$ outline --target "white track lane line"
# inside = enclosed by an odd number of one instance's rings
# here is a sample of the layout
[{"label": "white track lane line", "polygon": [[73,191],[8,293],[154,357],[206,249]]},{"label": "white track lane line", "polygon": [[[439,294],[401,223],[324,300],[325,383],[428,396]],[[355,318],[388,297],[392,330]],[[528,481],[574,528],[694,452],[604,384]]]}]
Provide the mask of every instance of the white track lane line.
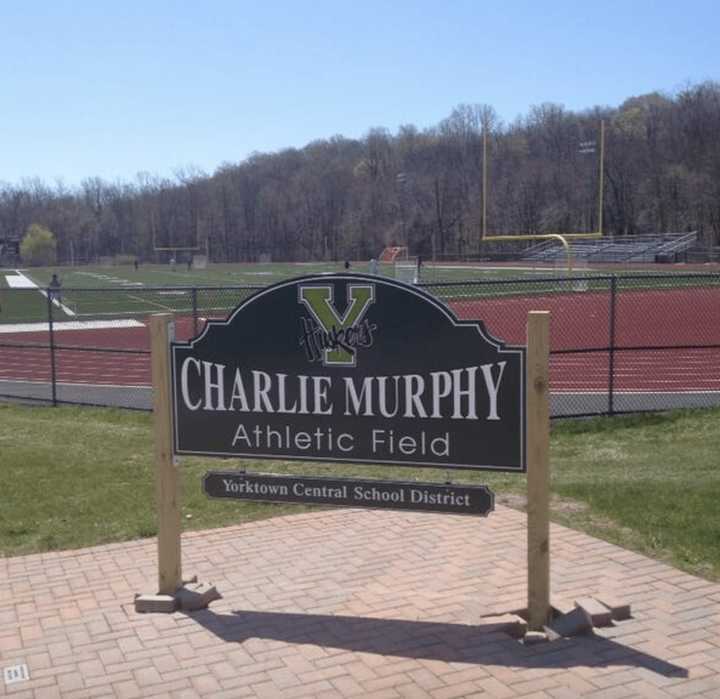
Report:
[{"label": "white track lane line", "polygon": [[[108,329],[113,330],[125,328],[141,328],[145,326],[142,322],[132,319],[126,319],[111,321],[104,320],[94,321],[55,321],[52,328],[55,332],[60,331],[71,330],[75,331],[82,330],[89,330]],[[0,325],[0,334],[11,334],[31,332],[47,332],[49,327],[47,322],[34,322],[28,323],[4,324]]]}]

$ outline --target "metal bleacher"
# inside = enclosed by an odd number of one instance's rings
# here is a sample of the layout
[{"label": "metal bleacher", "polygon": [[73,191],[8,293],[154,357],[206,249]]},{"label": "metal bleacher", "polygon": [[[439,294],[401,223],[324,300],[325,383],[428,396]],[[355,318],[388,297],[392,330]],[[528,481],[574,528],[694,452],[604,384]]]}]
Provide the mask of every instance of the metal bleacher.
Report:
[{"label": "metal bleacher", "polygon": [[[590,263],[649,262],[673,262],[681,254],[696,244],[697,232],[653,235],[618,236],[604,236],[598,239],[571,239],[573,258]],[[565,259],[565,249],[556,241],[546,241],[530,248],[524,252],[522,259],[529,262],[553,264]]]}]

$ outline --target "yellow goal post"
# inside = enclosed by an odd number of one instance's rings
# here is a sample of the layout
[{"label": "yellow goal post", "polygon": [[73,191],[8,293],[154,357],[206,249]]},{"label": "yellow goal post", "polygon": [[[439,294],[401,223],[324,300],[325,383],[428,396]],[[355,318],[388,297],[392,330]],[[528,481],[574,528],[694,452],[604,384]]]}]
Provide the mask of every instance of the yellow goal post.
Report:
[{"label": "yellow goal post", "polygon": [[481,243],[488,242],[512,242],[522,240],[555,240],[561,243],[565,251],[566,255],[568,274],[572,274],[573,270],[573,260],[572,249],[570,241],[577,239],[597,239],[602,237],[602,233],[598,232],[594,233],[584,233],[562,234],[553,233],[543,234],[528,234],[510,235],[512,234],[486,236],[481,239]]}]

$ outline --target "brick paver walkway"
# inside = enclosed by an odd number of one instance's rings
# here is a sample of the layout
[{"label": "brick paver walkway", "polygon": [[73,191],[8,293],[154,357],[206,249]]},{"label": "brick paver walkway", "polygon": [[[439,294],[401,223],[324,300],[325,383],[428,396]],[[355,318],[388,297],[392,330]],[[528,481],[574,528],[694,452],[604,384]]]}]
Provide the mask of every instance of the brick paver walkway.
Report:
[{"label": "brick paver walkway", "polygon": [[133,611],[133,594],[156,592],[155,540],[138,541],[77,551],[0,559],[0,666],[28,665],[28,681],[0,685],[0,693],[15,697],[267,697],[549,697],[720,696],[720,586],[560,526],[552,526],[553,601],[572,602],[575,597],[607,591],[632,604],[633,618],[589,636],[527,647],[503,634],[484,632],[481,616],[522,608],[525,603],[525,515],[501,506],[488,520],[427,514],[348,510],[315,512],[183,536],[184,572],[215,583],[225,598],[193,614],[139,615]]}]

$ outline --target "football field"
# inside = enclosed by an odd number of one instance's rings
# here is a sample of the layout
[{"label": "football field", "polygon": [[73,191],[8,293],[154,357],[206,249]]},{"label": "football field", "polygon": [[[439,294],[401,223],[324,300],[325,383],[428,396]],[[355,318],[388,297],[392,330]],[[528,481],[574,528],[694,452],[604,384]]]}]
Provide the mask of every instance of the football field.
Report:
[{"label": "football field", "polygon": [[[218,289],[245,288],[245,296],[249,291],[297,276],[344,271],[344,262],[314,262],[310,263],[259,263],[211,264],[205,269],[188,269],[183,263],[175,266],[143,264],[137,270],[131,265],[110,267],[96,266],[41,268],[0,269],[0,323],[21,323],[48,320],[48,300],[45,291],[50,283],[53,273],[57,273],[62,286],[60,299],[53,304],[54,320],[129,316],[159,312],[189,313],[201,309],[215,316],[231,311],[238,299],[231,294],[219,294]],[[489,280],[553,274],[552,270],[536,270],[518,267],[504,268],[490,268],[477,265],[439,265],[425,264],[418,280],[425,283]],[[368,273],[368,263],[352,262],[349,272]],[[382,276],[395,277],[395,270],[391,264],[380,264],[379,271]],[[448,288],[447,293],[457,293]]]}]

